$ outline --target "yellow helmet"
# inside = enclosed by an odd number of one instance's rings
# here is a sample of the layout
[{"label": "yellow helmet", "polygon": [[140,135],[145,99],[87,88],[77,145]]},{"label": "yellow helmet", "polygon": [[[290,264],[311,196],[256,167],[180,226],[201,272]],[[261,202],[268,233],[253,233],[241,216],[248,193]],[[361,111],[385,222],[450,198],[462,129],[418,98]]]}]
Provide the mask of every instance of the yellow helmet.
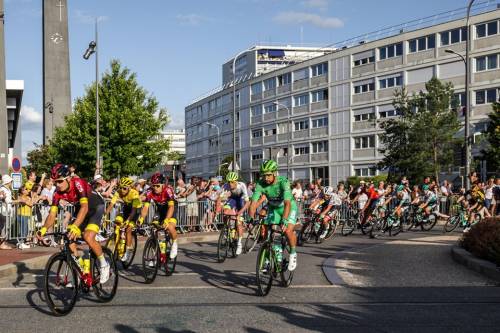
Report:
[{"label": "yellow helmet", "polygon": [[129,187],[134,183],[133,180],[128,177],[124,177],[120,179],[120,182],[119,187],[123,188],[124,187]]}]

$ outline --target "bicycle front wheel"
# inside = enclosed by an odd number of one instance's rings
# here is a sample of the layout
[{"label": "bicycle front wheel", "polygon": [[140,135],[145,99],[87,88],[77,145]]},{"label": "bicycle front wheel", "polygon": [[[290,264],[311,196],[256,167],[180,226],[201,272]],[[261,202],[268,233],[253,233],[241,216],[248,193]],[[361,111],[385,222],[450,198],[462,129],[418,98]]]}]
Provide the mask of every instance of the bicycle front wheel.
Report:
[{"label": "bicycle front wheel", "polygon": [[136,253],[137,247],[137,235],[134,231],[132,234],[132,240],[131,251],[130,256],[129,256],[127,261],[121,261],[122,266],[125,270],[129,268],[133,261]]},{"label": "bicycle front wheel", "polygon": [[341,229],[341,233],[343,236],[347,236],[353,233],[354,230],[356,225],[356,220],[351,218],[347,218],[344,222]]},{"label": "bicycle front wheel", "polygon": [[225,225],[224,227],[222,227],[218,241],[217,252],[217,259],[219,263],[221,263],[225,261],[227,257],[228,253],[229,242],[227,228]]},{"label": "bicycle front wheel", "polygon": [[46,301],[52,313],[57,316],[62,316],[70,313],[74,306],[75,305],[78,293],[78,283],[77,272],[68,261],[68,257],[62,253],[57,253],[50,257],[47,263],[44,274],[44,292]]},{"label": "bicycle front wheel", "polygon": [[170,255],[173,242],[169,237],[168,242],[168,248],[166,252],[166,259],[163,268],[167,276],[169,276],[173,274],[175,270],[177,258],[177,256],[171,260]]},{"label": "bicycle front wheel", "polygon": [[270,243],[266,241],[260,248],[257,256],[256,271],[257,284],[258,288],[258,292],[260,296],[266,296],[269,292],[271,288],[272,284],[274,267],[274,263],[271,257],[271,248]]},{"label": "bicycle front wheel", "polygon": [[116,294],[118,283],[118,271],[116,266],[116,262],[113,254],[109,249],[103,247],[103,254],[105,259],[110,266],[109,271],[109,276],[108,280],[104,283],[100,283],[100,264],[95,255],[92,252],[92,260],[93,264],[91,265],[92,269],[93,287],[95,293],[98,299],[102,302],[108,302],[112,300]]},{"label": "bicycle front wheel", "polygon": [[444,226],[444,231],[447,232],[451,232],[457,228],[457,227],[460,223],[460,218],[458,215],[454,215],[447,219],[447,221],[445,225]]},{"label": "bicycle front wheel", "polygon": [[310,221],[305,224],[304,224],[298,236],[298,240],[300,245],[304,245],[304,242],[310,243],[314,241],[315,241],[314,222]]},{"label": "bicycle front wheel", "polygon": [[338,216],[335,217],[335,218],[330,221],[329,222],[329,228],[325,237],[325,240],[327,240],[333,237],[334,236],[340,221]]},{"label": "bicycle front wheel", "polygon": [[281,266],[280,276],[281,278],[281,285],[284,287],[289,287],[293,279],[294,271],[290,271],[289,272],[288,267],[290,252],[290,247],[288,245],[281,247],[283,248]]},{"label": "bicycle front wheel", "polygon": [[436,225],[437,221],[437,216],[433,213],[431,213],[427,218],[422,221],[421,225],[421,229],[425,231],[429,231]]},{"label": "bicycle front wheel", "polygon": [[245,241],[244,248],[245,253],[249,253],[254,249],[257,244],[259,240],[261,228],[261,224],[254,226],[250,232],[249,230],[247,237]]},{"label": "bicycle front wheel", "polygon": [[157,241],[155,237],[150,237],[146,242],[143,252],[142,262],[144,277],[147,284],[151,283],[155,280],[158,270],[158,265],[160,261],[160,252],[159,247]]}]

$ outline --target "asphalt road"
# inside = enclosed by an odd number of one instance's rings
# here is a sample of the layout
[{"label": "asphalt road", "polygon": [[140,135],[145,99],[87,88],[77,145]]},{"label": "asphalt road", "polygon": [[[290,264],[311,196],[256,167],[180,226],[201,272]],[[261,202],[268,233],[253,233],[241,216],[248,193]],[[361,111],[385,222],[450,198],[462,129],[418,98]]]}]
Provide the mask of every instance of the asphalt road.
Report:
[{"label": "asphalt road", "polygon": [[[80,330],[90,332],[295,332],[303,331],[324,332],[500,332],[500,288],[491,281],[453,262],[449,252],[458,235],[448,237],[437,231],[429,233],[413,232],[401,234],[396,238],[369,239],[356,234],[348,237],[337,236],[322,245],[309,245],[299,249],[298,265],[292,285],[286,289],[275,285],[267,297],[258,297],[255,282],[255,252],[217,264],[215,243],[197,243],[181,246],[176,273],[172,277],[158,276],[154,284],[144,285],[138,264],[120,276],[118,294],[110,304],[100,304],[90,295],[81,298],[72,313],[65,317],[54,317],[48,314],[41,289],[42,271],[34,271],[16,278],[0,279],[0,332],[66,332]],[[328,279],[321,268],[327,265]]]}]

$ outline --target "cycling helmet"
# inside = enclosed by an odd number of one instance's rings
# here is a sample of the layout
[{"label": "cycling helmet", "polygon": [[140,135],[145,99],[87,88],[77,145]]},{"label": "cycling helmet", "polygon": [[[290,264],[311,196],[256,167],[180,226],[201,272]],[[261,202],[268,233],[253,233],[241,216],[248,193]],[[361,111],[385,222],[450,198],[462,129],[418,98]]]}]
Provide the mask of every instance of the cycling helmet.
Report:
[{"label": "cycling helmet", "polygon": [[429,185],[423,185],[422,188],[423,191],[428,191],[429,189]]},{"label": "cycling helmet", "polygon": [[276,161],[272,160],[266,160],[268,161],[264,161],[260,167],[260,172],[261,174],[272,173],[276,172],[278,169],[278,165]]},{"label": "cycling helmet", "polygon": [[122,188],[125,187],[129,187],[133,184],[133,180],[128,177],[124,177],[120,179],[120,184],[118,185]]},{"label": "cycling helmet", "polygon": [[54,180],[68,177],[70,174],[69,167],[66,165],[59,163],[58,162],[51,170],[51,178]]},{"label": "cycling helmet", "polygon": [[323,192],[325,196],[331,196],[334,192],[334,191],[333,187],[327,186],[323,188]]},{"label": "cycling helmet", "polygon": [[404,185],[398,185],[398,187],[396,189],[397,192],[400,192],[404,190]]},{"label": "cycling helmet", "polygon": [[237,181],[239,178],[237,173],[235,172],[228,172],[226,176],[226,181],[228,182]]},{"label": "cycling helmet", "polygon": [[159,172],[158,172],[154,174],[153,174],[151,178],[151,184],[155,185],[158,184],[163,184],[165,182],[165,178],[164,175]]}]

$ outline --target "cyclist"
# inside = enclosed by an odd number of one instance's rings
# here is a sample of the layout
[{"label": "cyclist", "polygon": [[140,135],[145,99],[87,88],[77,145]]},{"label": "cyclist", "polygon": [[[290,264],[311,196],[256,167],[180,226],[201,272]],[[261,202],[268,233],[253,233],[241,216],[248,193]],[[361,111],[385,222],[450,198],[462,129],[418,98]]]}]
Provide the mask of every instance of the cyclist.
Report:
[{"label": "cyclist", "polygon": [[238,239],[236,253],[238,255],[242,253],[242,239],[244,231],[243,230],[243,214],[248,208],[250,204],[246,184],[238,181],[239,177],[236,172],[229,172],[226,176],[227,183],[222,187],[222,194],[218,196],[217,207],[220,207],[222,201],[225,201],[223,208],[223,213],[226,215],[237,215],[237,225]]},{"label": "cyclist", "polygon": [[289,182],[287,177],[277,176],[278,166],[277,162],[273,160],[268,160],[263,162],[260,168],[260,172],[262,179],[257,182],[256,187],[251,199],[251,203],[249,211],[250,218],[254,218],[261,196],[265,195],[268,201],[268,208],[266,220],[263,222],[265,230],[269,224],[280,224],[282,221],[284,225],[284,232],[290,246],[290,254],[288,268],[289,272],[295,270],[297,265],[297,259],[296,246],[297,240],[294,229],[297,217],[297,206],[293,198]]},{"label": "cyclist", "polygon": [[475,214],[479,214],[484,213],[483,210],[484,206],[485,194],[479,185],[479,180],[476,172],[472,172],[469,176],[471,188],[467,194],[469,199],[469,206],[468,210],[469,214],[469,224],[473,223],[475,216]]},{"label": "cyclist", "polygon": [[324,239],[328,233],[330,225],[329,222],[333,217],[334,214],[339,212],[342,204],[342,200],[338,193],[334,189],[333,187],[327,186],[323,188],[324,197],[327,202],[327,204],[321,212],[319,217],[322,221],[323,227],[323,231],[320,236],[320,239]]},{"label": "cyclist", "polygon": [[387,206],[393,199],[394,201],[395,207],[393,211],[393,214],[399,218],[401,217],[403,213],[407,210],[411,203],[411,198],[405,187],[405,185],[401,184],[396,187],[396,195],[395,197],[391,196],[385,201],[385,206]]},{"label": "cyclist", "polygon": [[426,216],[428,216],[433,212],[437,205],[437,197],[435,193],[435,192],[430,189],[429,185],[423,184],[422,189],[424,193],[424,197],[423,202],[419,207],[419,208],[424,210]]},{"label": "cyclist", "polygon": [[172,246],[170,252],[170,258],[173,259],[177,256],[178,248],[177,239],[176,224],[177,220],[173,217],[175,206],[174,194],[173,190],[169,185],[165,184],[165,176],[158,172],[151,176],[151,183],[152,187],[146,193],[145,199],[141,214],[141,217],[138,222],[141,223],[147,215],[150,204],[155,203],[158,211],[159,218],[158,222],[162,223],[165,229],[169,234],[172,240]]},{"label": "cyclist", "polygon": [[[106,283],[109,278],[110,266],[104,256],[100,243],[95,240],[96,236],[99,232],[105,204],[102,197],[92,190],[92,187],[84,180],[80,178],[72,177],[68,166],[63,164],[58,163],[51,169],[51,178],[56,182],[56,191],[54,194],[50,212],[43,226],[38,232],[37,237],[41,240],[49,228],[55,224],[58,211],[59,202],[63,200],[75,206],[74,222],[67,227],[68,235],[70,240],[75,240],[81,237],[83,230],[83,238],[96,256],[99,262],[100,270],[100,284]],[[76,243],[71,243],[69,247],[76,258],[78,255]]]},{"label": "cyclist", "polygon": [[123,201],[123,205],[122,214],[117,216],[115,219],[115,223],[118,227],[122,225],[126,226],[126,250],[121,259],[122,262],[127,262],[133,250],[132,243],[132,230],[135,226],[136,219],[142,224],[142,219],[139,215],[142,204],[139,193],[132,186],[134,182],[128,177],[122,177],[120,180],[118,189],[113,196],[105,212],[106,216],[109,214],[118,200]]}]

